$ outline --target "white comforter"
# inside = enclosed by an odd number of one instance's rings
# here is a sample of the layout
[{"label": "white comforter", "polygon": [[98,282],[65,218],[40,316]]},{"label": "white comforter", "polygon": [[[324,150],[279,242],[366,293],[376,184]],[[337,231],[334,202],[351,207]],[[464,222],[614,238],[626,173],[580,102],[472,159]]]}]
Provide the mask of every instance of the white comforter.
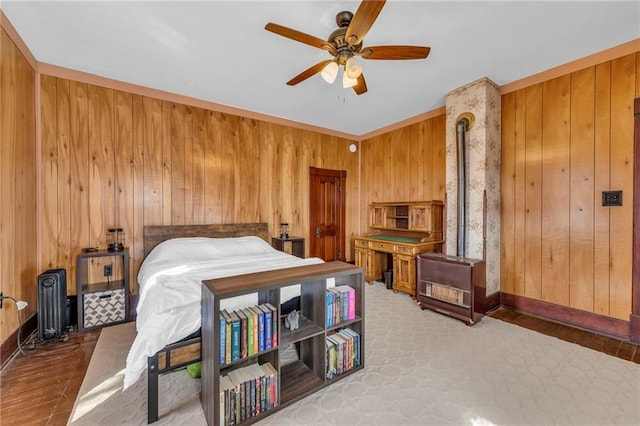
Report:
[{"label": "white comforter", "polygon": [[[318,263],[322,263],[322,259],[314,258],[302,259],[276,250],[259,237],[240,237],[236,238],[181,238],[165,241],[152,250],[143,263],[138,275],[140,290],[137,312],[137,334],[127,358],[124,382],[124,390],[135,383],[146,369],[148,357],[154,354],[168,344],[175,342],[198,330],[201,325],[201,280]],[[232,309],[258,304],[257,293],[221,301],[221,308]],[[299,286],[292,286],[281,290],[281,303],[299,294]]]}]

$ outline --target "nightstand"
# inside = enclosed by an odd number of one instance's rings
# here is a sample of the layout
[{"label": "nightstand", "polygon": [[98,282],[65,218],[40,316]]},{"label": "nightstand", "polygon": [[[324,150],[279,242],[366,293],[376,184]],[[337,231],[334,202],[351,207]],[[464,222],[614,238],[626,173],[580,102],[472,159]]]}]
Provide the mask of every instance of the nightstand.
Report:
[{"label": "nightstand", "polygon": [[305,239],[301,237],[296,237],[292,236],[287,238],[272,237],[272,246],[278,250],[288,253],[301,258],[305,258]]},{"label": "nightstand", "polygon": [[112,251],[102,250],[80,254],[77,258],[77,288],[78,332],[87,329],[101,327],[129,321],[129,253],[127,248],[121,251]]}]

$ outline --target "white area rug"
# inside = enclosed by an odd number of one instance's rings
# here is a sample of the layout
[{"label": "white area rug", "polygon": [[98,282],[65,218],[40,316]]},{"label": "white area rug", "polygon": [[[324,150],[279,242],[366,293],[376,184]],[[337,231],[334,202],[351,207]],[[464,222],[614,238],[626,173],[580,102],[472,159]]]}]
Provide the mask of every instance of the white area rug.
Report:
[{"label": "white area rug", "polygon": [[[430,311],[421,311],[408,296],[388,291],[382,283],[365,286],[366,312],[366,335],[365,369],[266,418],[260,425],[531,425],[640,425],[640,365],[525,329],[488,317],[470,328],[461,322]],[[127,392],[122,392],[124,362],[135,333],[134,323],[103,328],[69,421],[72,425],[146,424],[146,375]],[[206,425],[199,399],[200,380],[191,379],[184,370],[160,376],[160,425]]]}]

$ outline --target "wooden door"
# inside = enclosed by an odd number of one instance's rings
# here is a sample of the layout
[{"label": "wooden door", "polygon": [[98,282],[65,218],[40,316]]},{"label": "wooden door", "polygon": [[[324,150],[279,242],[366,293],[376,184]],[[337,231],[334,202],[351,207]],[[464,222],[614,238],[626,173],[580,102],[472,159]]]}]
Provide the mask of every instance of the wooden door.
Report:
[{"label": "wooden door", "polygon": [[339,260],[345,261],[345,193],[344,189],[346,176],[346,171],[322,169],[310,167],[310,247],[309,252],[311,257],[318,257],[326,261]]}]

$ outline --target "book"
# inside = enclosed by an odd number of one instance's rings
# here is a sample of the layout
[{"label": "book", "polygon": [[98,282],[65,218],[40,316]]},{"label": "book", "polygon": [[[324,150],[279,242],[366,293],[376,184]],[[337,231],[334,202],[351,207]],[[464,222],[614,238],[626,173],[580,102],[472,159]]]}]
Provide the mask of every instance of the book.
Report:
[{"label": "book", "polygon": [[333,299],[334,297],[333,292],[328,289],[327,288],[326,295],[326,327],[330,327],[333,326]]},{"label": "book", "polygon": [[221,421],[220,425],[230,425],[231,403],[231,398],[230,391],[232,393],[233,385],[230,379],[226,376],[220,375],[220,384],[224,391],[224,409],[220,417],[225,417]]},{"label": "book", "polygon": [[340,313],[341,293],[333,287],[328,289],[333,295],[333,302],[331,311],[332,319],[331,317],[332,326],[340,323]]},{"label": "book", "polygon": [[325,354],[326,362],[325,360],[326,370],[326,379],[332,379],[336,373],[337,354],[336,349],[336,343],[331,339],[328,336],[325,340]]},{"label": "book", "polygon": [[263,347],[264,345],[264,350],[268,350],[272,348],[272,330],[273,326],[272,319],[272,311],[264,304],[262,304],[257,306],[264,314],[264,342]]},{"label": "book", "polygon": [[219,334],[220,332],[219,339],[219,359],[220,367],[226,363],[226,350],[225,346],[226,342],[226,319],[222,312],[220,312],[219,327]]},{"label": "book", "polygon": [[344,335],[352,337],[354,347],[353,352],[353,366],[360,366],[360,335],[354,331],[348,328],[343,329],[339,332]]},{"label": "book", "polygon": [[326,339],[330,344],[327,349],[329,351],[328,360],[327,377],[328,379],[333,378],[337,374],[339,374],[339,364],[338,360],[339,348],[340,342],[335,339],[334,335],[329,335]]},{"label": "book", "polygon": [[343,320],[352,320],[356,318],[355,311],[355,289],[350,286],[346,285],[341,285],[336,287],[337,290],[341,292],[344,302],[341,313],[342,313]]},{"label": "book", "polygon": [[236,398],[234,410],[236,422],[236,424],[246,419],[246,411],[244,410],[245,402],[245,384],[241,378],[241,371],[238,369],[232,371],[228,373],[228,376],[231,380],[236,390]]},{"label": "book", "polygon": [[279,316],[278,311],[276,307],[269,303],[265,303],[265,306],[271,310],[272,314],[272,342],[271,347],[274,348],[278,346],[278,336]]},{"label": "book", "polygon": [[267,381],[268,400],[267,409],[275,407],[278,405],[276,392],[277,390],[277,371],[270,362],[265,362],[267,363],[260,365],[263,371],[268,380]]},{"label": "book", "polygon": [[258,346],[258,352],[265,351],[264,344],[264,312],[257,306],[252,306],[251,309],[255,312],[257,316],[258,330],[258,340],[257,338]]},{"label": "book", "polygon": [[252,311],[247,308],[242,309],[242,310],[247,319],[247,356],[252,356],[257,352],[254,348],[254,315]]},{"label": "book", "polygon": [[231,323],[231,360],[232,362],[240,359],[240,331],[240,319],[235,311],[230,313]]},{"label": "book", "polygon": [[231,319],[230,315],[226,309],[221,311],[221,313],[225,319],[225,364],[231,364]]},{"label": "book", "polygon": [[248,337],[247,322],[248,321],[247,316],[243,309],[239,309],[236,313],[240,320],[240,358],[246,358],[248,355],[247,341]]}]

